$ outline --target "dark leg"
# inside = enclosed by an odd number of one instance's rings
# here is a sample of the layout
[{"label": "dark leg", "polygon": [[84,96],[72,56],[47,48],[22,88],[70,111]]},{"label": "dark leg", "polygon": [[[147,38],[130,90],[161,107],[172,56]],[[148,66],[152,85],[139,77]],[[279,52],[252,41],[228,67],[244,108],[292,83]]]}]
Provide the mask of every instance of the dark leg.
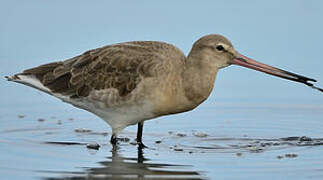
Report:
[{"label": "dark leg", "polygon": [[112,145],[116,145],[117,143],[117,139],[116,135],[113,134],[111,137],[110,141]]},{"label": "dark leg", "polygon": [[137,156],[138,154],[137,159],[137,163],[141,163],[142,164],[145,159],[143,155],[143,148],[138,147]]},{"label": "dark leg", "polygon": [[137,144],[138,144],[140,148],[145,148],[147,147],[143,144],[142,139],[143,126],[143,122],[139,122],[141,123],[138,123],[137,138],[136,141],[137,139]]}]

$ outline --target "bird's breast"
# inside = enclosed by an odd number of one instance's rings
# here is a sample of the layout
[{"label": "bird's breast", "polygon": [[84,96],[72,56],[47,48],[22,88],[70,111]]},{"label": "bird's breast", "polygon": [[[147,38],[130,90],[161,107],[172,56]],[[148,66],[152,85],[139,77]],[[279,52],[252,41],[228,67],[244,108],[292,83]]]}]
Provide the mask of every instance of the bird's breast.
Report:
[{"label": "bird's breast", "polygon": [[164,76],[163,80],[160,80],[158,84],[154,90],[153,97],[153,113],[157,115],[158,116],[170,114],[174,114],[191,110],[195,107],[185,96],[182,79],[178,76],[174,75]]}]

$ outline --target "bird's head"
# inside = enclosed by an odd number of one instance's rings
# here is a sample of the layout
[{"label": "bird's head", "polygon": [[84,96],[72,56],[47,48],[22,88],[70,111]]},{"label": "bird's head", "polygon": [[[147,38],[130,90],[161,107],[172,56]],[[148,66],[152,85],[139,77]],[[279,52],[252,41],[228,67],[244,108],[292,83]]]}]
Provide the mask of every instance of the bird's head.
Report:
[{"label": "bird's head", "polygon": [[223,68],[233,64],[241,66],[263,72],[271,75],[290,80],[302,83],[307,85],[315,89],[317,89],[323,92],[323,90],[314,86],[308,81],[316,82],[315,79],[310,78],[290,72],[277,68],[258,62],[239,53],[235,50],[231,42],[223,36],[216,34],[210,34],[212,35],[207,35],[201,38],[195,42],[191,51],[190,56],[198,56],[194,59],[204,59],[202,64],[218,69]]},{"label": "bird's head", "polygon": [[222,36],[217,34],[210,34],[212,35],[207,35],[201,38],[194,43],[192,50],[192,52],[196,52],[201,56],[203,56],[203,60],[207,61],[207,62],[210,66],[214,66],[217,68],[221,68],[226,67],[232,64],[233,61],[236,56],[236,53],[233,47],[233,46],[229,40]]}]

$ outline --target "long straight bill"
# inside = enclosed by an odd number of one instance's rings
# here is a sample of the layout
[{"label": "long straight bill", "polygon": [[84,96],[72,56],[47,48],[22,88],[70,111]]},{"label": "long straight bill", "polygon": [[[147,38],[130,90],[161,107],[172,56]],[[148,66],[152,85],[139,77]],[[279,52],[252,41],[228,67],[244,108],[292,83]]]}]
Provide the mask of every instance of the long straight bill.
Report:
[{"label": "long straight bill", "polygon": [[311,78],[310,78],[300,75],[290,72],[277,68],[258,62],[252,59],[247,57],[240,54],[239,55],[239,56],[234,59],[233,64],[239,65],[244,67],[252,69],[266,73],[272,75],[282,78],[302,83],[314,89],[316,89],[322,92],[323,92],[323,89],[315,86],[311,83],[308,81],[316,82],[316,80]]}]

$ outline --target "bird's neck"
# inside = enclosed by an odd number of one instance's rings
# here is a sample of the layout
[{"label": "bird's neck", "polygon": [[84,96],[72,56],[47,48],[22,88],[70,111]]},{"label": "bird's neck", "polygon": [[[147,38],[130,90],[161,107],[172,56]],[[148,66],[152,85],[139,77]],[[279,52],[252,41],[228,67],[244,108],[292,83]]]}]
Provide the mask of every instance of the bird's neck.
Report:
[{"label": "bird's neck", "polygon": [[202,103],[203,101],[207,99],[211,92],[212,92],[216,77],[218,70],[218,68],[209,63],[210,59],[206,59],[209,57],[203,55],[202,53],[191,51],[187,58],[185,67],[185,71],[183,73],[183,85],[186,98],[191,102],[193,107],[195,107]]}]

